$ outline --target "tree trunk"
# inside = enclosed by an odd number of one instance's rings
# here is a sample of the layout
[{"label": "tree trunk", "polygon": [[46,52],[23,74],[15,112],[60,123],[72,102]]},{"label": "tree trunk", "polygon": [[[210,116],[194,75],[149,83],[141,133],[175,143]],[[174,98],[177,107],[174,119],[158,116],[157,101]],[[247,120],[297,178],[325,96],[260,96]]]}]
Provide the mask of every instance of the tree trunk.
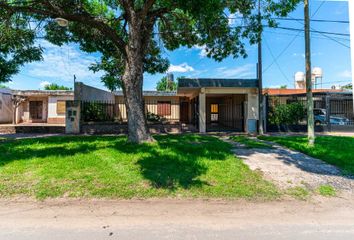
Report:
[{"label": "tree trunk", "polygon": [[128,140],[131,142],[138,143],[149,142],[153,141],[148,129],[145,116],[143,96],[142,93],[143,78],[143,74],[135,71],[136,66],[132,66],[131,68],[127,67],[123,76],[124,87],[123,88],[125,103],[127,111],[128,127]]},{"label": "tree trunk", "polygon": [[150,142],[154,140],[149,133],[146,121],[143,97],[143,67],[144,49],[147,40],[143,39],[143,35],[140,29],[141,23],[134,23],[129,26],[130,42],[126,47],[126,53],[127,53],[125,65],[125,71],[123,75],[123,90],[126,108],[127,109],[128,127],[128,141],[136,143]]}]

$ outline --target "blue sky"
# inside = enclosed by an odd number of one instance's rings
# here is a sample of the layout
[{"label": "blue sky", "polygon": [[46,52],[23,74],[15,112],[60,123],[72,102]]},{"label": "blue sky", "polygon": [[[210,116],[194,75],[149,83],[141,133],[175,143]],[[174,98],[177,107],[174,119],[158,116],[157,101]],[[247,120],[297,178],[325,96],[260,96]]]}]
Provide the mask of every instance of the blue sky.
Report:
[{"label": "blue sky", "polygon": [[[96,87],[105,88],[100,80],[101,73],[93,74],[87,67],[97,59],[98,54],[88,54],[80,51],[77,45],[72,44],[61,47],[57,47],[41,40],[41,45],[45,48],[44,61],[32,63],[23,67],[20,73],[13,77],[13,81],[7,84],[11,89],[41,89],[45,83],[55,83],[69,87],[73,87],[73,75],[77,75],[77,80]],[[281,29],[271,29],[267,28],[264,32],[263,51],[264,87],[278,87],[285,84],[292,89],[294,82],[294,74],[298,71],[304,71],[304,41],[303,32],[292,31]],[[174,73],[175,77],[182,76],[190,77],[241,78],[256,78],[257,46],[247,46],[248,59],[238,59],[228,58],[219,63],[207,58],[202,47],[182,48],[172,52],[165,52],[169,59],[171,64],[169,71]],[[332,39],[317,33],[312,33],[312,67],[322,67],[324,74],[324,87],[343,85],[351,82],[351,77],[349,37],[345,36],[330,36]],[[314,19],[341,20],[348,21],[348,3],[344,1],[311,1],[311,13]],[[349,34],[349,23],[334,23],[312,22],[311,27],[318,31],[323,31]],[[156,83],[164,74],[151,75],[145,74],[144,79],[144,90],[155,90]],[[303,23],[295,21],[279,21],[280,27],[303,28]],[[297,10],[289,15],[293,18],[303,18],[303,8],[301,4]]]}]

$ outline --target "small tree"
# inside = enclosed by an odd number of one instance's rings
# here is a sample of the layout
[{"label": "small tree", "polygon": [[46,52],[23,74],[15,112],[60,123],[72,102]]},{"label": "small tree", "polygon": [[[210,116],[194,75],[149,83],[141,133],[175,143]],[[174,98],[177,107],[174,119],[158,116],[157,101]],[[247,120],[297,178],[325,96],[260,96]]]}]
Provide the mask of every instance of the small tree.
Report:
[{"label": "small tree", "polygon": [[345,85],[341,87],[341,89],[346,90],[352,90],[353,89],[353,85],[351,83],[346,85]]},{"label": "small tree", "polygon": [[177,89],[177,83],[165,76],[166,77],[161,78],[161,80],[157,82],[156,89],[158,91],[176,91]]},{"label": "small tree", "polygon": [[47,90],[72,90],[71,88],[61,85],[59,85],[55,83],[50,83],[52,84],[48,84],[44,86],[44,89]]},{"label": "small tree", "polygon": [[273,107],[269,113],[269,122],[272,124],[279,126],[284,125],[286,126],[294,124],[298,124],[299,122],[300,121],[304,119],[306,114],[306,111],[304,107],[301,103],[295,102],[296,103],[284,104],[280,104]]},{"label": "small tree", "polygon": [[16,115],[18,107],[25,101],[26,101],[27,98],[23,96],[15,95],[12,96],[13,112],[13,124],[16,124],[17,122],[17,113]]}]

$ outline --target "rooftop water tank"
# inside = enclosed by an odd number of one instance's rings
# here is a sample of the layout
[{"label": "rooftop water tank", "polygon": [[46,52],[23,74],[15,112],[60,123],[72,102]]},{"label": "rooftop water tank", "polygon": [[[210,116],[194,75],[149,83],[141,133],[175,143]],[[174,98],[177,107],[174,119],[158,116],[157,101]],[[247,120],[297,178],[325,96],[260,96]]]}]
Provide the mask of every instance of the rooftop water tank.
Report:
[{"label": "rooftop water tank", "polygon": [[301,72],[297,72],[295,75],[295,80],[296,82],[300,82],[305,80],[305,73]]},{"label": "rooftop water tank", "polygon": [[322,68],[318,67],[314,67],[312,71],[312,73],[316,78],[319,77],[317,78],[322,78],[323,76],[323,72]]}]

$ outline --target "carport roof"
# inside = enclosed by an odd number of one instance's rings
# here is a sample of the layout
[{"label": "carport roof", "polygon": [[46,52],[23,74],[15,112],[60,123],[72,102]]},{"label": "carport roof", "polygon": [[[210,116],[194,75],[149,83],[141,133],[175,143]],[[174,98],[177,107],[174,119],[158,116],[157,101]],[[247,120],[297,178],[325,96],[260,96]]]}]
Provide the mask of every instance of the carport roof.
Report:
[{"label": "carport roof", "polygon": [[246,88],[257,88],[258,86],[258,79],[231,79],[209,78],[180,78],[178,81],[178,88],[193,88],[214,87],[227,87]]}]

